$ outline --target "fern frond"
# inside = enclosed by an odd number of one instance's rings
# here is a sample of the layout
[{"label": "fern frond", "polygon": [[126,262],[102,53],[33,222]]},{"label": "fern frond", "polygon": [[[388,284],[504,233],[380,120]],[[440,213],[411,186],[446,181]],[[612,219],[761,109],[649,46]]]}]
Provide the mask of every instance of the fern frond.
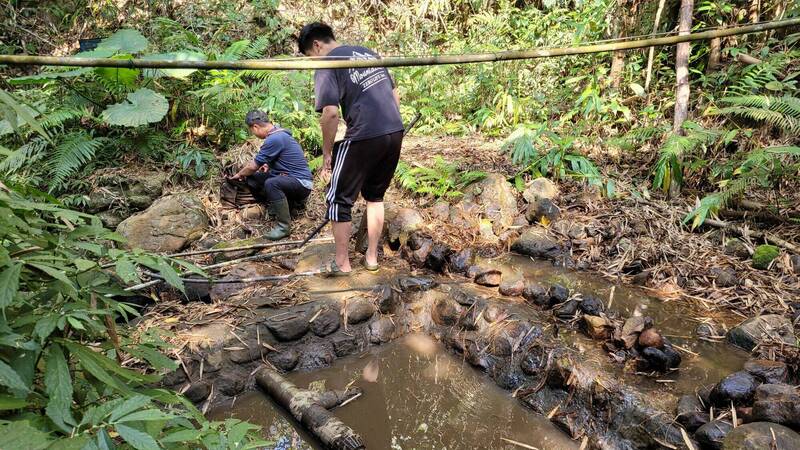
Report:
[{"label": "fern frond", "polygon": [[42,137],[36,137],[20,147],[5,158],[0,164],[0,172],[7,173],[19,172],[23,167],[29,167],[33,164],[41,160],[48,145],[48,141]]},{"label": "fern frond", "polygon": [[685,156],[691,154],[701,148],[705,148],[718,140],[723,133],[716,130],[706,129],[697,124],[688,121],[683,124],[684,136],[676,133],[669,136],[662,146],[660,155],[654,170],[654,188],[667,192],[673,180],[679,185],[682,184],[682,166],[679,161]]},{"label": "fern frond", "polygon": [[795,134],[800,133],[800,98],[789,96],[778,97],[770,96],[747,95],[747,96],[724,97],[721,101],[731,106],[719,109],[717,114],[732,114],[768,124],[778,128],[786,132]]},{"label": "fern frond", "polygon": [[62,186],[67,178],[77,172],[77,170],[92,160],[96,152],[111,140],[107,138],[93,138],[87,131],[78,131],[67,134],[56,145],[56,149],[47,165],[47,169],[51,171],[52,177],[48,191],[52,192]]}]

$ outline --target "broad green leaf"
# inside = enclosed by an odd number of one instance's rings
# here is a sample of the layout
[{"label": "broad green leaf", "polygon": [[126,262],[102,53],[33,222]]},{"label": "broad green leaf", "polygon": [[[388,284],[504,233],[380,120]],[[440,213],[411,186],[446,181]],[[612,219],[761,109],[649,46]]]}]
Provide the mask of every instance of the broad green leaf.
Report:
[{"label": "broad green leaf", "polygon": [[12,421],[0,426],[0,449],[17,450],[42,450],[48,447],[52,442],[49,437],[48,434],[36,428],[32,427],[28,421]]},{"label": "broad green leaf", "polygon": [[127,53],[137,53],[146,49],[149,45],[149,41],[138,31],[134,29],[120,29],[109,37],[101,41],[97,48],[98,49],[115,49]]},{"label": "broad green leaf", "polygon": [[137,450],[158,450],[159,448],[157,443],[149,434],[134,428],[121,424],[115,426],[116,430],[123,439]]},{"label": "broad green leaf", "polygon": [[40,342],[44,342],[52,333],[55,329],[57,325],[58,321],[61,316],[53,314],[51,315],[46,315],[39,319],[34,327],[34,334],[40,338]]},{"label": "broad green leaf", "polygon": [[145,345],[139,345],[137,346],[131,346],[126,348],[125,350],[132,355],[138,358],[145,360],[156,370],[167,369],[173,370],[177,368],[177,363],[160,352],[152,348]]},{"label": "broad green leaf", "polygon": [[75,421],[71,413],[72,398],[73,394],[72,380],[67,362],[62,349],[58,344],[51,344],[47,349],[45,353],[45,371],[44,380],[45,390],[49,398],[46,409],[46,413],[56,425],[66,432],[71,431],[71,426],[75,426]]},{"label": "broad green leaf", "polygon": [[[105,79],[121,85],[130,87],[135,85],[140,73],[139,69],[103,67],[99,67],[95,69],[95,73]],[[125,58],[115,57],[112,59],[131,59],[129,58]]]},{"label": "broad green leaf", "polygon": [[124,282],[129,283],[133,283],[139,281],[139,277],[137,273],[135,264],[128,258],[121,258],[116,261],[115,265],[116,273]]},{"label": "broad green leaf", "polygon": [[[25,392],[30,392],[30,388],[26,385],[18,373],[4,361],[0,360],[0,384],[16,391]],[[4,448],[1,445],[0,448]]]},{"label": "broad green leaf", "polygon": [[0,411],[17,409],[24,408],[29,403],[24,399],[15,398],[13,397],[4,395],[0,395]]},{"label": "broad green leaf", "polygon": [[80,76],[91,72],[92,68],[85,67],[66,71],[50,71],[32,75],[13,78],[8,80],[10,84],[14,85],[31,84],[43,84],[57,79],[72,78]]},{"label": "broad green leaf", "polygon": [[142,395],[136,395],[126,400],[112,411],[109,420],[111,422],[116,422],[119,418],[127,415],[148,404],[152,401],[149,397]]},{"label": "broad green leaf", "polygon": [[85,412],[79,425],[82,427],[86,425],[97,426],[115,409],[123,402],[123,399],[119,398],[101,404],[97,406],[91,407]]},{"label": "broad green leaf", "polygon": [[157,265],[157,269],[164,278],[167,283],[183,292],[185,292],[184,284],[177,272],[167,263],[160,259]]},{"label": "broad green leaf", "polygon": [[81,272],[87,271],[97,266],[97,263],[94,261],[78,258],[74,260],[75,267]]},{"label": "broad green leaf", "polygon": [[169,420],[175,417],[174,415],[166,413],[157,409],[148,409],[134,412],[117,420],[117,422],[127,422],[150,421]]},{"label": "broad green leaf", "polygon": [[67,286],[69,290],[69,294],[73,296],[77,296],[77,290],[73,282],[66,275],[64,271],[48,265],[28,262],[28,264],[33,267],[40,270],[51,277],[63,283]]},{"label": "broad green leaf", "polygon": [[[142,57],[143,60],[164,60],[187,61],[204,61],[208,58],[202,53],[187,51],[147,55]],[[151,78],[170,77],[182,79],[187,78],[198,69],[144,69],[144,76]]]},{"label": "broad green leaf", "polygon": [[766,89],[773,91],[780,91],[783,89],[783,85],[781,82],[777,81],[770,81],[764,85]]},{"label": "broad green leaf", "polygon": [[4,309],[12,303],[19,289],[19,280],[23,264],[19,263],[15,263],[0,272],[0,309]]},{"label": "broad green leaf", "polygon": [[[107,58],[112,56],[120,50],[116,48],[95,48],[95,49],[78,53],[73,56],[79,58]],[[93,69],[89,68],[90,72]]]},{"label": "broad green leaf", "polygon": [[631,89],[635,94],[636,95],[640,97],[644,96],[645,92],[645,88],[640,85],[636,83],[632,83],[629,85]]},{"label": "broad green leaf", "polygon": [[[1,111],[0,117],[6,117],[5,120],[0,121],[0,136],[7,135],[13,133],[26,123],[23,119],[16,114],[12,108],[8,107]],[[26,104],[21,104],[22,107],[26,109],[33,118],[39,117],[42,114],[37,110]],[[9,154],[13,153],[11,150],[5,149]],[[0,106],[4,106],[2,103]]]},{"label": "broad green leaf", "polygon": [[91,436],[85,434],[69,438],[64,438],[60,439],[47,448],[50,450],[87,450],[87,444],[91,446],[94,443],[90,442]]},{"label": "broad green leaf", "polygon": [[158,122],[167,114],[169,106],[167,99],[162,95],[146,88],[142,88],[132,93],[129,93],[126,101],[112,105],[102,112],[102,117],[108,124],[121,126],[132,127]]},{"label": "broad green leaf", "polygon": [[27,106],[18,101],[12,96],[4,90],[0,89],[0,103],[12,109],[17,117],[13,120],[21,119],[40,135],[49,141],[50,141],[50,137],[39,121],[31,114],[26,106]]},{"label": "broad green leaf", "polygon": [[[122,367],[115,361],[110,359],[102,354],[93,351],[82,345],[64,340],[62,343],[74,354],[80,359],[82,366],[85,363],[92,368],[91,374],[97,376],[92,370],[100,369],[104,372],[110,371],[130,381],[143,383],[154,382],[158,381],[159,377],[152,375],[145,375]],[[115,379],[108,384],[118,384]],[[122,390],[128,390],[127,388]]]},{"label": "broad green leaf", "polygon": [[181,430],[170,434],[159,440],[162,443],[179,443],[190,442],[195,441],[200,438],[201,432],[197,430],[188,429],[186,430]]}]

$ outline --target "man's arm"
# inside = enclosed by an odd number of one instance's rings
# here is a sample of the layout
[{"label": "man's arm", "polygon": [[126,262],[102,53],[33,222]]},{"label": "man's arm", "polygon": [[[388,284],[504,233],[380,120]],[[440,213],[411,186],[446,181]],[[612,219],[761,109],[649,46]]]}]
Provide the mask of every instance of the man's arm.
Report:
[{"label": "man's arm", "polygon": [[[253,174],[258,171],[260,166],[256,162],[255,160],[252,160],[234,175],[229,178],[235,180],[241,180]],[[266,168],[266,165],[261,166]]]},{"label": "man's arm", "polygon": [[328,173],[331,169],[332,151],[338,127],[339,119],[339,111],[338,106],[328,105],[323,108],[320,119],[320,123],[322,134],[323,146],[322,144],[323,156],[323,171]]},{"label": "man's arm", "polygon": [[393,90],[393,94],[398,110],[400,107],[400,95],[398,89],[395,87]]}]

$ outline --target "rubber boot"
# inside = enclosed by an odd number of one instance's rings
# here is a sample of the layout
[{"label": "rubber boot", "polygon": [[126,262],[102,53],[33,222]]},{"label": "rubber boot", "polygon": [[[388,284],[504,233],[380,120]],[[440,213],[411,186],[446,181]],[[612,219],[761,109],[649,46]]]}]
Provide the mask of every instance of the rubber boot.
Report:
[{"label": "rubber boot", "polygon": [[289,206],[287,199],[284,197],[283,199],[270,202],[269,209],[270,214],[274,216],[276,224],[264,237],[270,240],[280,240],[290,235],[291,231],[291,218]]}]

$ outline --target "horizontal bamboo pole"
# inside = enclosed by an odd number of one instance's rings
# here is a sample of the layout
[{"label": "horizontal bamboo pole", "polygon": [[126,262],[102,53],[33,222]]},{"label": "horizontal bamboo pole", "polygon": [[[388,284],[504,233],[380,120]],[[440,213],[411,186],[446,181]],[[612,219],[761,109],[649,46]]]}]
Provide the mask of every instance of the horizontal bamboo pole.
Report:
[{"label": "horizontal bamboo pole", "polygon": [[738,27],[716,29],[707,31],[674,36],[642,39],[574,47],[520,50],[462,55],[448,55],[413,57],[390,57],[377,60],[333,60],[324,58],[310,59],[279,59],[228,61],[190,61],[94,58],[14,55],[0,55],[0,64],[17,66],[30,65],[88,67],[147,68],[197,69],[208,70],[220,69],[233,70],[296,70],[383,67],[418,66],[479,63],[574,55],[636,49],[739,35],[756,33],[796,26],[800,26],[800,17]]}]

